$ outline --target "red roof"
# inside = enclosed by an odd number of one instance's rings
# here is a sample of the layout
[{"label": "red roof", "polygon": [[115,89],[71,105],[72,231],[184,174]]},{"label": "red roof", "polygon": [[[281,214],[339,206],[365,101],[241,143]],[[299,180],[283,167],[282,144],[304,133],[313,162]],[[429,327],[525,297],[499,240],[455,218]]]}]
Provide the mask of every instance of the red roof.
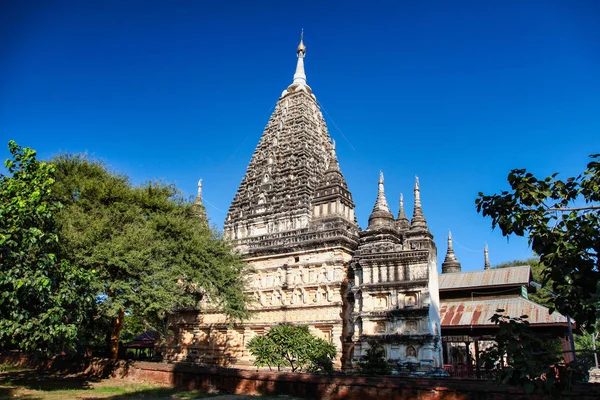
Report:
[{"label": "red roof", "polygon": [[506,297],[508,298],[463,300],[442,300],[440,304],[440,315],[442,327],[479,326],[485,325],[490,326],[496,325],[489,321],[491,317],[495,314],[497,309],[504,309],[506,315],[513,317],[518,317],[522,315],[527,315],[530,324],[550,324],[554,323],[567,324],[566,317],[556,312],[550,314],[549,309],[534,302],[521,297]]}]

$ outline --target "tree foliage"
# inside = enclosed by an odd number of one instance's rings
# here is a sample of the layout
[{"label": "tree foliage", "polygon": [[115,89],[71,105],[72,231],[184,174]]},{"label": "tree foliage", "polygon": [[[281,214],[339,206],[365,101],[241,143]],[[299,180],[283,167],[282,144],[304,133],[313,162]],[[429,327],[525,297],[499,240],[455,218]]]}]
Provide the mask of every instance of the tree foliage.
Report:
[{"label": "tree foliage", "polygon": [[359,369],[360,373],[370,375],[390,375],[392,372],[392,364],[385,358],[385,351],[381,345],[375,341],[369,341],[369,348],[366,353],[359,362]]},{"label": "tree foliage", "polygon": [[184,199],[174,186],[158,182],[151,182],[135,187],[125,176],[113,173],[102,163],[82,155],[62,155],[52,160],[56,170],[56,196],[65,206],[57,215],[61,238],[61,255],[73,263],[94,272],[92,285],[99,307],[99,318],[106,317],[112,321],[111,344],[111,355],[116,358],[120,333],[126,313],[143,320],[146,326],[166,335],[166,316],[179,308],[197,308],[201,299],[206,295],[233,320],[247,316],[246,303],[241,275],[243,264],[240,258],[233,253],[229,245],[210,229],[206,220],[200,219],[194,205]]},{"label": "tree foliage", "polygon": [[542,180],[538,179],[524,169],[515,169],[508,174],[508,181],[512,190],[492,195],[480,193],[476,203],[478,212],[492,219],[492,227],[499,227],[504,235],[528,236],[533,251],[540,256],[540,260],[544,267],[542,274],[542,285],[552,281],[552,289],[557,295],[554,301],[554,307],[564,314],[571,315],[580,324],[592,329],[597,318],[598,284],[600,277],[598,254],[600,250],[600,155],[592,155],[585,171],[577,177],[570,177],[565,180],[558,179],[556,173]]},{"label": "tree foliage", "polygon": [[293,326],[284,324],[273,327],[267,334],[253,337],[248,343],[247,347],[251,355],[255,357],[254,365],[258,367],[277,367],[278,371],[283,367],[289,367],[293,371],[324,372],[333,373],[333,360],[337,352],[333,345],[311,334],[307,326]]},{"label": "tree foliage", "polygon": [[526,315],[518,317],[509,317],[502,314],[505,310],[499,309],[490,320],[498,326],[494,345],[482,352],[481,359],[486,369],[498,383],[523,387],[528,394],[537,391],[559,398],[574,382],[582,380],[585,376],[583,370],[574,365],[565,366],[561,361],[561,354],[548,351],[545,341],[532,331]]},{"label": "tree foliage", "polygon": [[5,161],[9,176],[0,175],[0,344],[15,346],[27,352],[38,352],[46,354],[73,349],[76,344],[80,326],[84,321],[86,313],[84,309],[92,300],[87,290],[90,276],[78,266],[58,257],[59,243],[55,217],[62,205],[52,197],[55,186],[55,168],[47,163],[38,161],[34,150],[18,146],[13,140],[8,145],[13,158]]}]

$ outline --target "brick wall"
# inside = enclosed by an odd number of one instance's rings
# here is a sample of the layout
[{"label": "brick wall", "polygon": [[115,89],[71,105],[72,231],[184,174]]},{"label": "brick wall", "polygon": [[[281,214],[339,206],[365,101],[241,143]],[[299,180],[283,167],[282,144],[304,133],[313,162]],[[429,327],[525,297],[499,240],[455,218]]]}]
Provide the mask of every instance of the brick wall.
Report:
[{"label": "brick wall", "polygon": [[[19,355],[0,355],[0,363],[7,363],[34,366],[42,368],[68,372],[80,371],[98,377],[114,376],[170,385],[183,388],[225,392],[238,394],[267,395],[281,394],[312,399],[337,399],[359,400],[374,399],[475,400],[518,399],[539,400],[545,397],[527,395],[517,388],[500,387],[491,382],[472,380],[436,379],[421,379],[394,377],[375,377],[340,375],[327,376],[312,374],[240,370],[182,364],[171,364],[144,362],[113,361],[99,358],[71,361],[56,359],[46,363],[39,363]],[[586,384],[577,386],[570,397],[579,400],[600,399],[600,384]]]}]

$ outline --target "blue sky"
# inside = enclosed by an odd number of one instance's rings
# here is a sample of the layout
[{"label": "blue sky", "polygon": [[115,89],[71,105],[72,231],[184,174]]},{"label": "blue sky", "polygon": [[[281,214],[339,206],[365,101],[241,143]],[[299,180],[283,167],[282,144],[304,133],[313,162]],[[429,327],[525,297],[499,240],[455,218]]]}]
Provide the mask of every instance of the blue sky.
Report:
[{"label": "blue sky", "polygon": [[[445,255],[447,230],[452,229],[456,253],[465,270],[482,268],[484,242],[489,243],[491,264],[530,256],[526,241],[513,238],[509,242],[474,210],[478,191],[490,194],[507,188],[506,177],[511,168],[526,168],[543,177],[557,171],[566,176],[582,172],[589,154],[600,151],[600,1],[421,1],[417,2],[287,1],[2,1],[0,16],[0,141],[6,144],[10,138],[48,158],[61,152],[88,152],[138,183],[154,178],[176,183],[189,196],[195,195],[197,178],[203,177],[208,216],[219,228],[281,91],[291,83],[296,61],[295,52],[301,28],[305,29],[307,79],[321,105],[332,137],[336,140],[339,160],[356,204],[359,223],[364,229],[376,197],[379,169],[385,171],[387,200],[396,214],[399,193],[404,191],[408,214],[412,216],[412,191],[415,175],[420,176],[423,210],[437,243],[440,264]],[[1,158],[9,157],[5,146]]]}]

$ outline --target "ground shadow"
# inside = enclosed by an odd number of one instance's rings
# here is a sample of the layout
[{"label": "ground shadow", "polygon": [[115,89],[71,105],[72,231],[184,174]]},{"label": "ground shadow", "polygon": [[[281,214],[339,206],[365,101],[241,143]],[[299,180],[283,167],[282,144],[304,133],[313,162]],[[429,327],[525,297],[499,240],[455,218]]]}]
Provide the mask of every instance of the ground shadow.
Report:
[{"label": "ground shadow", "polygon": [[101,397],[105,400],[120,400],[143,399],[197,399],[208,398],[218,396],[217,394],[211,394],[194,391],[189,391],[173,388],[150,388],[130,392],[125,394],[114,395],[109,397]]},{"label": "ground shadow", "polygon": [[14,394],[14,389],[10,388],[4,388],[0,387],[0,400],[9,399],[13,399],[15,395]]},{"label": "ground shadow", "polygon": [[[24,371],[6,372],[0,375],[0,385],[13,386],[18,386],[33,390],[52,391],[56,390],[75,389],[83,390],[91,388],[91,383],[101,380],[98,378],[81,374],[56,373],[50,372],[42,372],[35,370],[26,370]],[[10,390],[3,387],[1,390]],[[2,398],[2,392],[0,392],[0,398]]]}]

